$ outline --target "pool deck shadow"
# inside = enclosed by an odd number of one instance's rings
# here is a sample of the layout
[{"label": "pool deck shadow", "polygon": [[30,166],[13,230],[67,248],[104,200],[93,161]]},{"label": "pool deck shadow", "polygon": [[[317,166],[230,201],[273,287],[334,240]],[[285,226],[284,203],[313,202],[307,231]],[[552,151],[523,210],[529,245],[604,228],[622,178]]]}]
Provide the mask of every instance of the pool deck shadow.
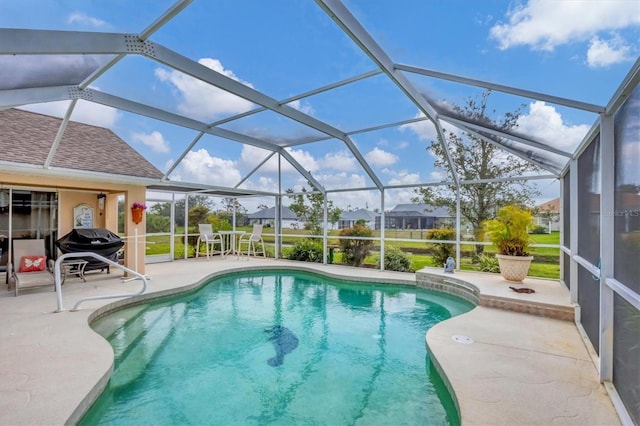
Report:
[{"label": "pool deck shadow", "polygon": [[[573,321],[541,316],[545,310],[536,310],[534,315],[511,308],[518,306],[557,307],[559,311],[572,310],[567,290],[556,281],[525,279],[526,286],[537,290],[532,294],[519,294],[508,289],[509,284],[496,275],[457,272],[444,277],[471,283],[480,292],[480,307],[432,327],[425,339],[434,363],[444,372],[445,380],[455,393],[463,424],[528,424],[619,425],[620,421],[598,375],[590,353]],[[64,311],[57,314],[56,293],[49,289],[35,289],[26,291],[16,298],[11,291],[0,291],[0,404],[0,425],[58,425],[75,423],[106,385],[113,367],[113,351],[110,345],[87,325],[90,319],[116,305],[127,303],[127,299],[95,300],[82,303],[77,311],[69,311],[79,299],[90,296],[139,291],[142,284],[139,280],[123,282],[121,270],[110,273],[88,273],[86,284],[75,278],[67,279],[62,291]],[[146,265],[149,278],[147,299],[196,287],[209,276],[234,270],[263,269],[289,267],[320,271],[333,276],[372,282],[391,282],[416,286],[416,274],[268,259],[222,258],[216,256],[209,260],[204,258]],[[424,271],[436,277],[442,275],[438,269]],[[489,307],[493,301],[499,301],[498,307]],[[470,338],[453,340],[453,335]],[[499,303],[510,303],[506,309]]]}]

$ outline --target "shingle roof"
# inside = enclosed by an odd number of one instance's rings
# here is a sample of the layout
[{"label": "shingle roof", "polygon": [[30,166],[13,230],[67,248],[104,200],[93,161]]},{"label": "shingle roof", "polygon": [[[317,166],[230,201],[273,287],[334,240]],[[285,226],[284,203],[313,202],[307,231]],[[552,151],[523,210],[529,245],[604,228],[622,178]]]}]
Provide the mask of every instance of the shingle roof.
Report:
[{"label": "shingle roof", "polygon": [[[69,121],[59,145],[51,163],[51,167],[89,171],[147,178],[161,178],[164,174],[109,129],[76,122]],[[41,114],[15,109],[0,110],[0,144],[1,160],[12,162],[39,165],[44,165],[57,133],[62,123],[61,119]]]},{"label": "shingle roof", "polygon": [[447,208],[439,207],[434,207],[430,205],[421,203],[410,203],[406,204],[399,204],[387,213],[388,216],[413,216],[436,217],[456,217]]},{"label": "shingle roof", "polygon": [[364,209],[359,209],[355,211],[346,211],[341,214],[340,220],[352,220],[356,221],[360,219],[363,219],[367,221],[371,221],[375,219],[377,213]]},{"label": "shingle roof", "polygon": [[555,213],[559,213],[560,209],[560,198],[555,198],[557,199],[554,199],[539,205],[537,207],[540,211],[544,212]]},{"label": "shingle roof", "polygon": [[[270,208],[264,209],[247,215],[247,219],[271,219],[275,218],[275,206]],[[298,220],[297,215],[286,206],[282,206],[282,213],[281,220]]]}]

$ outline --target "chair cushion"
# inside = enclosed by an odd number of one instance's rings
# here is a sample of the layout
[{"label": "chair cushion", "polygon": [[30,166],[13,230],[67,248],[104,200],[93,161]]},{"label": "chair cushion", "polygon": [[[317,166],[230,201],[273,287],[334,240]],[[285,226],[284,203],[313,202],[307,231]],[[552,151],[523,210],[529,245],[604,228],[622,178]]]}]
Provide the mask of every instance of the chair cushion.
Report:
[{"label": "chair cushion", "polygon": [[46,267],[46,256],[43,255],[39,256],[23,256],[20,261],[19,272],[30,272],[45,271]]}]

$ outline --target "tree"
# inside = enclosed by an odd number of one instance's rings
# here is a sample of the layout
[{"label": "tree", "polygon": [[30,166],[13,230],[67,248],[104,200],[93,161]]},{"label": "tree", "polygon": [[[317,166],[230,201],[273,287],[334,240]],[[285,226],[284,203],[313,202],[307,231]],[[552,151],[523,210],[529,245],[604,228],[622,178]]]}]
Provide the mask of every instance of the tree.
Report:
[{"label": "tree", "polygon": [[[215,202],[207,195],[188,195],[189,209],[194,207],[203,206],[211,209],[215,206]],[[181,198],[175,202],[175,208],[174,212],[175,222],[176,226],[185,226],[185,217],[184,213],[185,205],[185,199]],[[157,214],[166,217],[170,217],[171,202],[164,202],[160,203],[157,203],[150,207],[149,213]],[[194,225],[194,222],[189,224]]]},{"label": "tree", "polygon": [[189,209],[188,215],[189,223],[191,227],[196,226],[199,224],[204,224],[209,223],[208,218],[209,220],[209,214],[210,212],[208,207],[200,205]]},{"label": "tree", "polygon": [[[289,207],[296,215],[299,220],[306,223],[308,228],[311,232],[311,235],[323,235],[323,230],[322,226],[324,207],[324,196],[320,193],[309,193],[306,188],[302,188],[302,194],[297,194],[293,195],[293,189],[287,189],[286,192],[290,194],[289,198],[293,200]],[[342,212],[340,208],[334,207],[332,201],[327,201],[327,220],[334,224],[338,221]]]},{"label": "tree", "polygon": [[[451,160],[460,178],[464,180],[501,178],[522,176],[528,172],[539,171],[536,166],[502,150],[498,147],[474,135],[444,129],[450,152]],[[483,222],[492,218],[499,208],[511,204],[525,207],[533,204],[533,199],[539,194],[537,190],[525,181],[499,181],[464,185],[460,186],[460,215],[473,226],[476,241],[484,241]],[[486,91],[476,98],[468,98],[463,107],[455,106],[454,112],[474,122],[505,131],[512,131],[517,128],[517,122],[524,106],[497,119],[490,118],[495,115],[495,111],[488,111],[487,102],[491,92]],[[444,186],[420,188],[415,190],[417,196],[411,199],[414,203],[423,202],[435,207],[447,207],[452,213],[456,211],[456,188],[453,184]],[[440,141],[431,141],[428,148],[436,157],[434,165],[437,169],[446,170],[449,182],[454,179]],[[476,244],[476,255],[482,254],[484,246]]]},{"label": "tree", "polygon": [[233,219],[234,211],[235,210],[236,223],[242,223],[242,218],[247,214],[247,209],[239,202],[237,198],[227,197],[223,199],[222,203],[224,211],[219,211],[218,214],[219,218],[228,219],[229,223],[233,223]]},{"label": "tree", "polygon": [[339,208],[333,208],[330,210],[328,210],[328,220],[332,225],[334,229],[336,225],[342,215],[342,210]]}]

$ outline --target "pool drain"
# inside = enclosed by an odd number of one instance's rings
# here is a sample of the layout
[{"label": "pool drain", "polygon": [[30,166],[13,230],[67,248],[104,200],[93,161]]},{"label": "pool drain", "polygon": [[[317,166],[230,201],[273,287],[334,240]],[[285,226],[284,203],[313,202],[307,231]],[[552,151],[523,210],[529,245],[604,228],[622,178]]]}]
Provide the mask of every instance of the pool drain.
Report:
[{"label": "pool drain", "polygon": [[453,335],[451,339],[459,343],[466,344],[471,344],[474,342],[473,339],[467,336],[459,335]]}]

